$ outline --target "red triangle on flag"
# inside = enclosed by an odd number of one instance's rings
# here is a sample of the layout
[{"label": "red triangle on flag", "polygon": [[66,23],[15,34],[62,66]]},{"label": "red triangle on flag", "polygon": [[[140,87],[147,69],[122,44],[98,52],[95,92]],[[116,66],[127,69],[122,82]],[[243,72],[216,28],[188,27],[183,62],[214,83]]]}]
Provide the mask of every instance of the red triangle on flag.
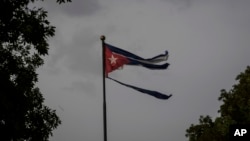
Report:
[{"label": "red triangle on flag", "polygon": [[129,60],[125,57],[121,55],[114,53],[108,48],[106,46],[105,51],[105,63],[106,67],[105,68],[105,73],[107,77],[108,73],[109,73],[121,67],[125,64],[129,63]]}]

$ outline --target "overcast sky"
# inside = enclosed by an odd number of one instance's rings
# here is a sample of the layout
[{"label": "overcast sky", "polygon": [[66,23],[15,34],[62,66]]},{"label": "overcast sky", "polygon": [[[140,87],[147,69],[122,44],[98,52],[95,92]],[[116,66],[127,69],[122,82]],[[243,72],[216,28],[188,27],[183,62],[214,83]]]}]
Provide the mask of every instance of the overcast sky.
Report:
[{"label": "overcast sky", "polygon": [[186,141],[185,133],[192,123],[197,123],[200,115],[218,116],[217,112],[221,103],[217,101],[221,89],[229,90],[235,82],[235,77],[249,65],[250,59],[249,55],[250,51],[250,0],[245,0],[135,0],[72,0],[72,3],[59,5],[52,1],[46,1],[38,4],[48,10],[48,18],[56,28],[56,35],[49,39],[50,47],[49,56],[45,56],[45,64],[38,69],[39,77],[38,86],[46,99],[45,104],[56,110],[63,123],[54,132],[51,141],[103,141],[102,102],[102,68],[100,35],[106,35],[106,42],[144,57],[151,57],[169,51],[169,59],[170,67],[166,70],[148,70],[144,68],[126,66],[121,70],[114,71],[110,76],[123,82],[173,95],[169,100],[160,100],[120,85],[110,80],[106,80],[108,141]]}]

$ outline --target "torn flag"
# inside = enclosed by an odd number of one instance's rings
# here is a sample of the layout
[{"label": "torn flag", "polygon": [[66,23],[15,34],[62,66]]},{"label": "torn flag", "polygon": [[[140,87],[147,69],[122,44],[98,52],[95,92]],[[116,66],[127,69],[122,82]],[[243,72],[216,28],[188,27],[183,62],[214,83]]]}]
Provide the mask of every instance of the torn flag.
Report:
[{"label": "torn flag", "polygon": [[133,89],[143,93],[145,93],[155,97],[159,99],[169,99],[172,95],[173,94],[167,95],[166,95],[156,91],[148,90],[140,88],[130,85],[124,83],[109,77],[107,77],[107,78],[112,80],[120,84]]},{"label": "torn flag", "polygon": [[106,49],[105,47],[106,63],[106,75],[110,72],[117,69],[121,67],[125,64],[128,65],[137,65],[150,69],[167,69],[167,68],[169,65],[169,63],[159,64],[160,62],[167,61],[168,57],[168,51],[165,52],[165,54],[161,54],[151,58],[147,59],[145,59],[127,51],[121,49],[108,44],[105,44]]},{"label": "torn flag", "polygon": [[168,58],[168,53],[166,50],[165,54],[161,54],[151,58],[145,59],[127,51],[121,49],[105,43],[104,45],[105,53],[105,72],[106,78],[108,78],[120,84],[138,91],[155,97],[159,99],[167,99],[171,97],[172,95],[173,94],[167,95],[166,95],[156,91],[148,90],[140,88],[130,85],[126,84],[112,78],[108,77],[108,73],[120,68],[124,66],[122,65],[137,65],[150,69],[168,69],[166,68],[170,65],[168,63],[158,64],[158,63],[166,61]]}]

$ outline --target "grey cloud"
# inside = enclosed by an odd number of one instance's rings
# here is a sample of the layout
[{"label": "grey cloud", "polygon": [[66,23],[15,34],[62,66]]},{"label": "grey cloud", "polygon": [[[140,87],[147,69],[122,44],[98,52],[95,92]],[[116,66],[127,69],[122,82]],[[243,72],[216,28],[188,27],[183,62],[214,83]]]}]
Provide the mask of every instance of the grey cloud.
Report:
[{"label": "grey cloud", "polygon": [[171,2],[175,4],[185,3],[186,4],[191,2],[193,0],[162,0],[164,1]]},{"label": "grey cloud", "polygon": [[70,45],[70,49],[71,48],[69,52],[65,52],[68,54],[69,60],[69,69],[74,71],[82,73],[82,72],[86,72],[94,74],[98,74],[101,69],[101,66],[96,65],[100,63],[97,62],[101,62],[100,59],[100,57],[98,57],[98,53],[94,51],[94,43],[97,41],[99,41],[99,37],[94,35],[90,33],[88,34],[89,31],[82,31],[81,33],[77,34],[72,38],[74,39],[73,41]]},{"label": "grey cloud", "polygon": [[59,109],[63,111],[64,111],[64,108],[62,106],[58,105]]},{"label": "grey cloud", "polygon": [[100,9],[99,1],[97,0],[72,0],[72,2],[71,3],[62,5],[62,8],[63,12],[64,12],[69,15],[72,16],[73,16],[90,15],[94,13]]},{"label": "grey cloud", "polygon": [[95,43],[99,41],[99,36],[95,36],[90,29],[82,29],[84,30],[80,30],[73,35],[72,40],[72,41],[66,44],[57,45],[59,46],[57,47],[55,52],[56,52],[51,58],[50,63],[49,61],[50,66],[56,66],[57,63],[63,60],[63,65],[67,65],[65,66],[70,70],[74,71],[76,73],[84,73],[99,74],[99,71],[101,71],[101,66],[96,64],[101,64],[100,57],[97,51],[95,51]]},{"label": "grey cloud", "polygon": [[82,92],[86,93],[85,94],[94,96],[93,94],[95,90],[95,85],[93,81],[87,80],[89,81],[83,82],[85,81],[73,81],[70,86],[65,87],[65,89],[70,91],[74,90]]},{"label": "grey cloud", "polygon": [[189,7],[194,0],[162,0],[170,3],[172,3],[174,5],[181,7]]},{"label": "grey cloud", "polygon": [[81,16],[91,15],[93,14],[101,8],[101,7],[98,0],[72,0],[72,2],[60,4],[60,5],[53,0],[49,0],[51,1],[39,2],[37,2],[38,7],[39,5],[43,7],[51,13],[55,12],[64,13],[70,16],[76,16],[80,17]]}]

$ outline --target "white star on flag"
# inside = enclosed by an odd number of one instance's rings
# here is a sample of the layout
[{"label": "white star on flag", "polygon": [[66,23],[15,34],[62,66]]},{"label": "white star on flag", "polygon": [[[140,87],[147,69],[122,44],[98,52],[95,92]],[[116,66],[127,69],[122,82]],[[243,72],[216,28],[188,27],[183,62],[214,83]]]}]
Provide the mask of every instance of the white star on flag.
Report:
[{"label": "white star on flag", "polygon": [[112,64],[116,64],[116,60],[119,58],[115,58],[112,54],[111,58],[109,58],[109,59],[111,63]]}]

